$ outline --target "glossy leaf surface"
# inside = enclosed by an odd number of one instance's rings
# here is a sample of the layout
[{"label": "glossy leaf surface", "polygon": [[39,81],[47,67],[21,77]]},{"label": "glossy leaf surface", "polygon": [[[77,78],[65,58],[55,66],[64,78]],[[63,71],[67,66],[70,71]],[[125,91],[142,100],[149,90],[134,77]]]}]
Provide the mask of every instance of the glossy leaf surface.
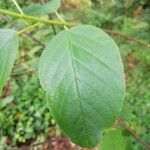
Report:
[{"label": "glossy leaf surface", "polygon": [[99,142],[101,133],[102,130],[110,126],[114,123],[116,117],[121,110],[123,102],[125,88],[123,67],[121,59],[118,48],[114,41],[105,33],[101,30],[93,26],[85,25],[81,25],[71,29],[63,31],[54,37],[54,39],[48,44],[41,57],[39,68],[39,76],[41,84],[47,93],[48,100],[51,111],[55,119],[64,132],[69,136],[74,143],[78,144],[83,147],[93,147]]}]

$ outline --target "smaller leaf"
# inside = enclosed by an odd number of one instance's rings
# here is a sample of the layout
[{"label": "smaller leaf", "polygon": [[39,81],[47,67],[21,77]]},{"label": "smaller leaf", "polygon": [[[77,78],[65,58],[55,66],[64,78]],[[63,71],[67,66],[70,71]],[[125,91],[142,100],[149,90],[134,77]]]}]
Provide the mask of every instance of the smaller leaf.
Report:
[{"label": "smaller leaf", "polygon": [[108,131],[104,136],[100,144],[100,146],[99,150],[126,150],[126,143],[124,138],[122,134],[122,131],[120,130],[110,130],[112,131]]},{"label": "smaller leaf", "polygon": [[17,55],[19,39],[16,33],[16,31],[9,29],[0,29],[0,42],[1,40],[0,49],[0,95],[1,93],[1,92],[7,81],[13,67],[15,59],[16,59],[16,55]]},{"label": "smaller leaf", "polygon": [[5,107],[9,104],[14,100],[14,96],[7,96],[9,97],[5,97],[4,100],[3,98],[0,106],[0,108],[4,108]]},{"label": "smaller leaf", "polygon": [[51,1],[44,4],[37,3],[33,5],[23,8],[23,12],[30,15],[36,15],[34,16],[38,15],[42,15],[55,12],[60,6],[61,4],[60,0],[51,0]]},{"label": "smaller leaf", "polygon": [[131,110],[132,110],[131,107],[127,102],[128,101],[124,101],[123,107],[121,112],[119,116],[122,118],[123,118],[123,120],[127,121],[131,121],[131,119],[133,119],[135,117]]}]

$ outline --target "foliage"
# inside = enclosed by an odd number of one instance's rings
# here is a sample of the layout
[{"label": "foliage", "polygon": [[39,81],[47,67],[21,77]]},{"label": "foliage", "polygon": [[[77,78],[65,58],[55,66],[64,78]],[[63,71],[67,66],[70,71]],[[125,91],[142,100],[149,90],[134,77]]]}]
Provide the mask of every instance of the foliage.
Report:
[{"label": "foliage", "polygon": [[[97,133],[102,132],[104,128],[110,127],[114,121],[118,113],[121,111],[125,88],[123,67],[118,49],[116,45],[108,35],[99,29],[93,26],[85,25],[81,25],[68,30],[60,32],[48,45],[44,51],[41,57],[39,68],[39,77],[43,88],[47,93],[47,95],[51,111],[58,124],[65,133],[76,143],[83,147],[93,147],[99,142],[100,138],[100,133],[98,136]],[[109,43],[109,47],[105,46]]]},{"label": "foliage", "polygon": [[[12,83],[13,88],[12,95],[3,99],[2,101],[1,108],[3,116],[4,116],[3,121],[4,126],[3,127],[4,132],[3,135],[7,137],[9,139],[13,139],[12,143],[24,143],[29,140],[39,138],[36,136],[39,136],[43,134],[45,134],[45,140],[46,138],[46,134],[48,134],[50,130],[50,128],[53,124],[54,122],[48,109],[45,100],[45,92],[40,88],[38,78],[33,76],[32,77],[28,77],[25,75],[18,79]],[[13,96],[14,94],[15,92],[15,96]]]},{"label": "foliage", "polygon": [[18,45],[19,39],[16,35],[16,31],[15,31],[8,29],[0,29],[0,42],[1,40],[0,53],[1,58],[0,61],[0,94],[1,96],[1,92],[6,83],[9,76],[13,67],[14,62],[17,54],[18,49]]},{"label": "foliage", "polygon": [[[71,138],[71,140],[83,147],[94,147],[99,141],[101,136],[96,133],[102,132],[104,128],[110,127],[121,110],[124,97],[125,86],[123,66],[121,60],[118,48],[117,47],[110,37],[95,27],[83,25],[75,28],[69,29],[60,33],[52,40],[52,44],[48,44],[47,48],[44,52],[41,59],[39,75],[42,86],[47,93],[47,101],[51,111],[62,130]],[[49,23],[63,25],[67,26],[68,24],[56,14],[62,22],[39,20],[38,18],[27,16],[23,14],[21,16],[10,12],[1,10],[1,12],[23,18],[30,19],[39,23]],[[47,13],[50,8],[48,6],[53,3],[48,4],[38,5],[37,4],[35,9],[43,8],[44,11],[39,11],[42,13]],[[36,26],[36,24],[26,28],[11,37],[12,40],[15,40],[15,37]],[[1,69],[0,72],[5,75],[6,79],[4,81],[3,76],[0,79],[1,82],[5,82],[11,71],[7,72],[7,70]],[[27,133],[26,138],[32,138],[34,135],[32,129],[27,127],[26,126]],[[9,41],[6,45],[10,45],[9,50],[17,49],[16,46],[16,41],[12,43]],[[5,61],[0,63],[3,68],[7,59],[2,55]],[[9,60],[12,69],[15,57],[13,57],[13,61]],[[111,106],[110,112],[106,107],[108,102]],[[96,91],[94,89],[101,88],[101,95]],[[23,124],[19,125],[19,132],[21,132]],[[24,142],[22,138],[17,136],[20,141]],[[99,58],[94,54],[99,52]],[[80,120],[82,121],[75,125],[75,122]],[[68,105],[60,104],[61,101]],[[93,39],[93,45],[89,43]],[[65,110],[68,114],[62,114]],[[70,119],[71,111],[73,111],[72,116]],[[105,46],[109,43],[110,47]],[[38,121],[38,124],[41,128],[41,125]],[[4,45],[5,46],[5,41],[2,41]],[[30,120],[29,125],[31,124],[32,120]],[[19,10],[21,9],[15,4]],[[3,30],[8,34],[7,30]],[[105,52],[109,49],[109,53]],[[94,70],[90,70],[91,66]],[[68,87],[70,91],[68,95]],[[55,5],[52,5],[56,10]],[[82,135],[78,136],[79,132]],[[85,36],[86,32],[89,34]],[[107,40],[107,43],[103,42]],[[88,76],[85,78],[85,74]],[[62,96],[64,97],[62,101]],[[59,68],[60,63],[61,67]],[[6,37],[4,36],[8,42]]]},{"label": "foliage", "polygon": [[101,142],[100,145],[100,150],[109,150],[107,149],[112,150],[126,150],[126,144],[125,139],[122,133],[122,131],[116,130],[109,130],[111,131],[107,131],[107,132],[104,136],[104,137]]},{"label": "foliage", "polygon": [[39,3],[31,5],[27,7],[23,8],[23,12],[27,14],[34,15],[42,15],[48,13],[52,13],[56,11],[60,6],[60,0],[52,0],[52,1],[42,4]]},{"label": "foliage", "polygon": [[[11,77],[13,84],[11,86],[14,92],[10,92],[10,96],[3,98],[4,102],[1,106],[1,111],[5,113],[0,114],[1,118],[4,118],[4,123],[6,126],[4,130],[5,134],[13,143],[31,141],[31,139],[37,139],[36,135],[42,135],[46,137],[49,131],[49,127],[53,121],[45,103],[45,95],[40,86],[36,77],[27,77],[27,75],[23,75],[24,81],[22,81],[22,77]],[[149,2],[146,0],[134,0],[130,1],[117,0],[108,2],[103,0],[91,0],[90,4],[88,0],[84,0],[84,4],[89,4],[82,7],[76,7],[69,2],[64,4],[62,9],[60,9],[60,13],[63,12],[61,15],[71,21],[81,23],[87,24],[91,24],[101,28],[106,28],[121,32],[126,35],[134,36],[137,38],[145,40],[145,42],[149,43],[149,34],[150,30],[149,21]],[[128,124],[132,128],[140,135],[140,137],[146,141],[150,141],[149,126],[150,115],[149,114],[149,97],[150,99],[149,90],[149,75],[149,64],[150,60],[149,49],[139,46],[131,41],[126,41],[119,37],[112,36],[119,46],[122,58],[125,66],[126,80],[127,85],[126,98],[124,104],[123,110],[121,116]],[[41,52],[41,47],[36,44],[28,38],[23,40],[21,37],[21,42],[19,56],[22,59],[16,61],[16,64],[21,63],[27,63],[40,56]],[[42,124],[36,128],[34,123],[31,124],[28,129],[33,131],[28,133],[24,125],[22,131],[17,129],[16,121],[17,119],[18,124],[26,124],[30,119],[36,122],[37,118],[29,115],[31,113],[29,108],[33,105],[36,105],[36,101],[39,103],[39,107],[33,107],[34,111],[42,107],[44,107],[43,115],[44,117],[45,113],[49,116],[49,124],[45,125],[45,129],[41,128]],[[53,29],[48,26],[44,25],[40,25],[38,31],[32,33],[33,36],[39,39],[45,43],[48,43],[53,36]],[[130,135],[124,131],[115,131],[118,132],[120,137],[125,139],[126,150],[130,149],[135,150],[139,149],[141,150],[145,150],[145,147],[139,143]],[[0,0],[0,7],[12,10],[18,11],[10,1],[5,2],[4,0]],[[10,21],[15,23],[12,24],[7,22],[6,24],[4,20],[0,25],[2,27],[11,27],[15,24],[19,25],[23,29],[27,24],[20,23],[19,21]],[[26,119],[23,121],[21,121],[25,119],[16,118],[13,106],[15,101],[16,103],[17,110],[15,109],[17,113],[19,109],[23,113]],[[21,7],[26,7],[39,1],[34,1],[29,0],[25,1],[18,1]],[[27,88],[24,91],[24,85],[30,87],[31,80],[36,80],[35,84],[37,85],[37,92],[33,93],[34,88]],[[60,32],[63,28],[55,26],[56,32]],[[27,97],[25,101],[21,99],[25,92]],[[39,121],[43,123],[44,118],[39,116]],[[103,141],[109,132],[105,131],[107,132],[101,140]],[[9,121],[3,117],[8,115]],[[34,104],[33,99],[37,99]],[[26,102],[27,100],[29,104],[26,106]],[[55,16],[52,15],[49,17],[53,18]],[[20,68],[17,66],[18,72]],[[13,135],[17,134],[17,138]],[[105,143],[109,143],[108,139]],[[38,101],[39,98],[42,101]],[[38,93],[42,93],[41,95]]]}]

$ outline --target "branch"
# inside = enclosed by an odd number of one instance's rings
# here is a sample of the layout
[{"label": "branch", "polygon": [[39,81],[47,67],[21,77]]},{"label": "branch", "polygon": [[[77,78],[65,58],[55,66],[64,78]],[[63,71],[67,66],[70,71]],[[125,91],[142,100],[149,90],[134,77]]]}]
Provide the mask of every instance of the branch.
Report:
[{"label": "branch", "polygon": [[[39,45],[43,47],[43,49],[46,45],[38,39],[31,34],[30,32],[27,32],[22,34],[25,38],[25,36],[30,38]],[[0,19],[1,18],[5,21],[9,23],[10,25],[16,27],[14,28],[20,29],[20,27],[15,23],[13,23],[13,22],[10,18],[3,16],[0,15]]]},{"label": "branch", "polygon": [[40,23],[36,23],[32,25],[27,27],[28,28],[22,29],[22,30],[17,32],[17,35],[20,35],[24,33],[32,30],[36,27],[39,26]]},{"label": "branch", "polygon": [[26,70],[28,71],[16,72],[11,74],[11,77],[16,77],[26,74],[31,74],[36,73],[36,70]]},{"label": "branch", "polygon": [[38,18],[36,17],[23,14],[21,14],[13,12],[6,10],[0,9],[0,13],[3,14],[15,17],[22,19],[32,20],[33,21],[39,23],[39,22],[42,23],[48,24],[52,25],[50,24],[61,25],[71,27],[75,25],[71,23],[62,22],[62,21],[51,20],[40,18]]},{"label": "branch", "polygon": [[132,129],[120,118],[117,119],[118,124],[124,128],[137,140],[148,149],[150,150],[150,143],[149,143],[145,141]]},{"label": "branch", "polygon": [[[60,15],[56,10],[55,13],[59,20],[60,20],[65,23],[66,23],[66,22]],[[68,30],[67,26],[65,25],[64,24],[64,29]]]},{"label": "branch", "polygon": [[142,41],[130,36],[125,35],[119,32],[114,31],[106,29],[104,29],[102,30],[109,34],[116,35],[114,36],[119,36],[129,41],[133,41],[139,44],[140,45],[144,46],[145,47],[150,48],[150,44],[148,44]]}]

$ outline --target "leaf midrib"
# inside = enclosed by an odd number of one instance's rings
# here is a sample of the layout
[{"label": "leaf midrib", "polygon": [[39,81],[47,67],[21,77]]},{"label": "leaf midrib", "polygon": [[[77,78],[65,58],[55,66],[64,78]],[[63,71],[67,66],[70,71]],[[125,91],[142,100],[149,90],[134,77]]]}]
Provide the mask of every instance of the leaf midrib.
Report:
[{"label": "leaf midrib", "polygon": [[72,46],[70,38],[71,34],[72,33],[68,32],[68,36],[69,42],[68,40],[69,44],[69,47],[71,59],[71,63],[74,75],[74,78],[77,92],[79,103],[81,111],[81,115],[82,114],[85,127],[86,132],[84,133],[89,134],[87,128],[85,117],[85,113],[84,115],[82,104],[80,99],[80,95],[79,88],[77,80],[78,76],[77,78],[77,71],[74,63],[73,54]]}]

